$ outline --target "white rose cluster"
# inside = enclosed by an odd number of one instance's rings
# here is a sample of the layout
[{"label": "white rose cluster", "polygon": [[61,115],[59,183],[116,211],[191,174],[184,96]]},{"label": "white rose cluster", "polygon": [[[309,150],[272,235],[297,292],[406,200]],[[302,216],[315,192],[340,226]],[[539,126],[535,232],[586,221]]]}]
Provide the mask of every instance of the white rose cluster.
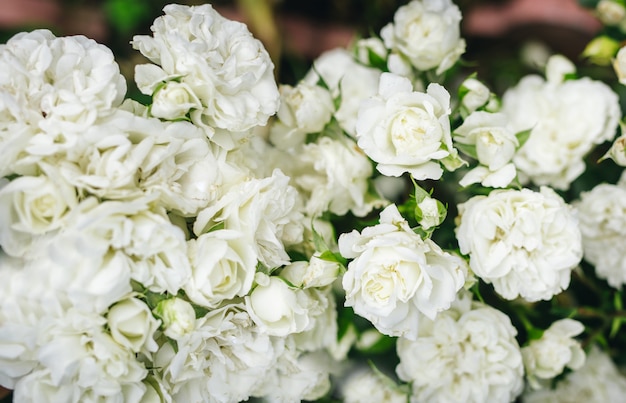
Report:
[{"label": "white rose cluster", "polygon": [[538,193],[529,189],[515,190],[494,190],[487,196],[476,196],[459,206],[459,215],[456,233],[461,253],[469,255],[471,270],[480,278],[488,283],[492,283],[496,292],[506,299],[513,299],[520,297],[528,301],[548,300],[569,286],[571,272],[578,264],[582,258],[582,241],[577,218],[572,208],[550,188],[543,186]]},{"label": "white rose cluster", "polygon": [[580,229],[585,260],[594,266],[596,274],[601,278],[606,279],[612,287],[621,288],[626,282],[626,252],[623,247],[626,234],[626,182],[615,184],[599,184],[589,191],[580,194],[580,200],[575,203],[580,221]]},{"label": "white rose cluster", "polygon": [[95,123],[111,114],[114,108],[120,105],[126,93],[126,82],[109,48],[83,36],[57,38],[49,30],[36,30],[28,33],[20,33],[14,36],[5,44],[0,46],[0,145],[0,158],[3,162],[0,168],[0,177],[15,172],[21,174],[32,173],[37,162],[58,155],[62,156],[82,151],[85,146],[82,136],[85,130]]},{"label": "white rose cluster", "polygon": [[526,76],[514,87],[506,91],[502,99],[502,111],[508,118],[512,127],[515,132],[531,129],[530,137],[514,156],[513,161],[521,175],[520,178],[530,180],[537,185],[549,185],[557,189],[567,190],[572,182],[585,170],[584,158],[594,146],[613,139],[615,135],[621,113],[617,96],[605,83],[585,77],[578,79],[564,80],[565,75],[574,73],[574,66],[561,56],[553,56],[548,62],[546,74],[547,80],[537,75]]},{"label": "white rose cluster", "polygon": [[[137,67],[137,85],[150,97],[146,105],[125,98],[126,84],[109,49],[83,37],[56,38],[45,29],[17,35],[0,47],[0,154],[3,160],[0,175],[0,292],[4,301],[0,308],[0,386],[13,389],[16,401],[211,401],[232,402],[256,396],[295,401],[323,396],[330,388],[329,375],[335,363],[329,352],[338,351],[335,303],[330,285],[342,269],[336,261],[333,265],[312,256],[320,252],[303,236],[305,228],[303,198],[287,176],[268,161],[266,152],[282,152],[270,146],[260,128],[278,108],[278,92],[268,54],[242,24],[223,19],[210,6],[192,7],[170,5],[154,25],[154,37],[136,37],[134,43],[153,63]],[[348,208],[374,208],[366,197],[371,167],[366,157],[349,148],[364,161],[355,170],[363,179],[338,203],[337,211]],[[293,261],[288,248],[302,250],[293,266],[309,266],[297,287],[276,274]],[[293,125],[317,125],[306,130],[321,130],[325,125],[303,107]],[[266,389],[279,375],[282,386],[296,382],[299,387]],[[334,105],[328,93],[324,120],[330,120]],[[286,121],[290,110],[281,113]]]},{"label": "white rose cluster", "polygon": [[395,55],[408,61],[410,65],[421,71],[436,69],[436,74],[441,74],[452,67],[465,50],[465,41],[460,36],[461,11],[451,0],[414,0],[396,10],[393,22],[385,26],[380,33],[385,45],[392,53],[391,60]]},{"label": "white rose cluster", "polygon": [[400,215],[396,206],[392,204],[381,212],[379,224],[365,229],[360,233],[355,230],[339,236],[339,251],[345,258],[352,259],[341,283],[346,293],[346,306],[351,306],[357,314],[369,320],[381,333],[392,336],[402,336],[412,340],[417,338],[422,315],[433,320],[439,312],[449,308],[465,281],[464,261],[459,257],[444,251],[430,239],[423,239],[410,229],[407,221]]},{"label": "white rose cluster", "polygon": [[453,306],[432,320],[425,318],[420,325],[418,336],[414,341],[402,337],[398,339],[397,350],[400,362],[395,370],[402,381],[411,383],[411,401],[420,402],[512,402],[523,390],[523,377],[524,371],[520,349],[515,337],[517,333],[508,316],[486,304],[474,302],[466,295],[455,302]]},{"label": "white rose cluster", "polygon": [[229,132],[244,132],[258,125],[265,125],[269,117],[277,112],[279,101],[279,93],[273,74],[273,64],[262,44],[252,36],[244,24],[224,18],[208,4],[190,7],[172,4],[164,8],[165,15],[156,19],[152,27],[153,36],[138,35],[133,38],[133,46],[155,64],[137,65],[135,74],[138,87],[143,93],[154,96],[158,106],[151,109],[153,116],[169,119],[189,117],[193,123],[206,129],[208,135],[222,147],[231,148],[236,146]]}]

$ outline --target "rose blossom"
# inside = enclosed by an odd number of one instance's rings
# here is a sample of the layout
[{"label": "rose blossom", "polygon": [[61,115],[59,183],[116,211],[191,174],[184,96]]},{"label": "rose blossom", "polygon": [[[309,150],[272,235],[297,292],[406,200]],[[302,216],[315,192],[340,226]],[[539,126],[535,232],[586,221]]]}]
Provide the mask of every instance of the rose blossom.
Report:
[{"label": "rose blossom", "polygon": [[580,200],[575,203],[579,215],[584,255],[584,259],[594,266],[597,276],[607,280],[612,287],[619,288],[626,283],[626,251],[623,246],[626,233],[626,184],[620,183],[616,185],[610,184],[599,184],[589,191],[581,193]]},{"label": "rose blossom", "polygon": [[462,187],[473,183],[479,182],[484,186],[504,188],[516,177],[515,167],[511,162],[519,143],[515,135],[508,126],[506,115],[499,113],[492,113],[481,111],[476,111],[467,116],[462,125],[454,131],[454,141],[475,147],[477,159],[480,165],[469,172],[458,182]]},{"label": "rose blossom", "polygon": [[516,190],[494,190],[487,196],[476,196],[459,206],[460,215],[456,231],[461,253],[469,254],[471,270],[487,283],[493,283],[496,292],[506,299],[513,299],[519,296],[529,301],[548,300],[564,289],[569,285],[571,271],[582,259],[582,241],[577,218],[572,209],[550,188],[542,187],[540,193],[528,189]]},{"label": "rose blossom", "polygon": [[626,378],[620,371],[609,355],[600,349],[597,345],[593,345],[587,355],[584,365],[580,368],[567,374],[565,378],[557,382],[554,389],[528,390],[522,397],[523,403],[559,403],[582,402],[620,402],[626,394]]},{"label": "rose blossom", "polygon": [[355,129],[359,107],[362,100],[376,94],[381,71],[359,63],[348,50],[341,48],[336,48],[323,53],[313,62],[314,68],[310,70],[302,80],[310,85],[316,85],[321,78],[329,89],[333,99],[340,99],[340,103],[333,115],[343,130],[351,136],[356,137]]},{"label": "rose blossom", "polygon": [[61,228],[69,211],[78,204],[76,190],[61,178],[56,170],[50,170],[51,178],[45,175],[35,176],[22,176],[4,184],[0,183],[0,220],[3,224],[0,228],[0,245],[5,252],[13,256],[21,256],[25,254],[32,253],[30,249],[32,244],[37,241],[37,237]]},{"label": "rose blossom", "polygon": [[270,140],[277,148],[286,149],[303,144],[308,133],[319,133],[330,120],[334,111],[333,100],[328,90],[318,85],[311,84],[305,81],[300,81],[297,86],[281,85],[279,89],[281,96],[281,103],[277,113],[278,121],[273,124],[270,133]]},{"label": "rose blossom", "polygon": [[577,321],[570,319],[562,319],[555,322],[545,331],[540,339],[533,340],[526,346],[521,349],[526,375],[531,386],[536,389],[541,387],[541,382],[555,377],[562,373],[566,366],[571,369],[576,370],[580,368],[585,362],[585,354],[579,342],[572,338],[578,335],[584,331],[584,325]]},{"label": "rose blossom", "polygon": [[153,338],[155,332],[159,326],[159,321],[155,319],[146,303],[135,297],[131,297],[118,302],[110,308],[107,314],[107,324],[113,339],[121,345],[126,347],[135,352],[139,352],[145,349],[146,352],[153,352],[157,350],[158,346]]},{"label": "rose blossom", "polygon": [[371,163],[353,140],[348,138],[336,139],[324,136],[320,138],[315,142],[307,144],[298,149],[298,158],[291,166],[286,168],[292,182],[303,195],[306,202],[305,211],[310,217],[318,217],[327,211],[337,215],[344,215],[349,211],[360,217],[369,213],[373,208],[382,205],[382,200],[376,195],[370,194],[370,186],[369,181],[373,172]]},{"label": "rose blossom", "polygon": [[234,304],[215,309],[195,321],[194,330],[183,335],[177,339],[176,350],[171,343],[163,343],[154,357],[155,371],[163,380],[163,386],[176,402],[206,401],[229,402],[247,400],[254,390],[264,381],[265,375],[275,363],[278,355],[282,352],[283,339],[270,337],[256,326],[241,304]]},{"label": "rose blossom", "polygon": [[153,36],[136,35],[133,39],[132,46],[160,67],[160,71],[154,66],[144,64],[136,67],[135,74],[138,87],[146,95],[158,95],[158,87],[162,81],[168,82],[174,80],[185,85],[185,91],[190,91],[189,97],[178,98],[183,102],[185,110],[189,105],[189,100],[197,98],[202,107],[190,110],[191,122],[206,129],[210,137],[224,147],[232,149],[235,145],[227,132],[244,132],[258,125],[265,125],[268,119],[278,108],[279,93],[273,75],[273,65],[261,42],[254,38],[244,24],[224,18],[208,4],[197,6],[186,6],[170,4],[164,8],[164,15],[156,19],[152,26]]},{"label": "rose blossom", "polygon": [[199,236],[195,239],[188,241],[188,252],[192,274],[190,280],[183,287],[190,300],[199,305],[210,308],[215,308],[224,300],[233,298],[237,296],[243,297],[250,291],[256,270],[257,256],[252,245],[252,239],[244,236],[241,232],[233,230],[216,230]]},{"label": "rose blossom", "polygon": [[459,161],[452,143],[449,118],[450,110],[450,94],[441,86],[434,83],[429,85],[426,93],[414,92],[410,81],[406,78],[390,73],[383,73],[380,80],[378,95],[368,99],[361,104],[356,128],[358,144],[369,157],[376,162],[378,171],[387,176],[399,176],[408,171],[416,180],[439,179],[443,172],[440,163],[444,164],[448,169],[453,170],[458,166]]},{"label": "rose blossom", "polygon": [[508,118],[514,132],[531,129],[530,135],[527,141],[517,152],[513,160],[523,180],[529,179],[538,185],[549,185],[558,189],[567,190],[572,181],[585,171],[584,157],[596,145],[614,138],[621,114],[617,95],[604,83],[586,78],[563,81],[567,67],[562,59],[558,62],[552,62],[554,57],[548,61],[547,81],[536,75],[525,76],[515,87],[508,89],[502,99],[502,111]]},{"label": "rose blossom", "polygon": [[309,296],[302,290],[291,287],[281,278],[274,276],[268,276],[258,273],[256,277],[257,285],[249,295],[245,297],[246,308],[250,316],[261,330],[270,335],[283,337],[293,333],[303,332],[310,326],[309,309]]},{"label": "rose blossom", "polygon": [[284,238],[296,243],[302,239],[301,214],[299,207],[300,200],[296,189],[289,185],[289,178],[279,170],[275,170],[271,176],[257,179],[248,177],[228,189],[223,196],[199,213],[193,227],[193,231],[197,235],[204,233],[216,225],[223,225],[225,229],[238,231],[250,239],[260,262],[271,268],[278,267],[289,262],[289,257],[285,250]]},{"label": "rose blossom", "polygon": [[33,168],[32,164],[46,156],[81,152],[81,133],[100,119],[109,115],[121,103],[126,91],[126,82],[109,48],[83,36],[76,36],[57,38],[50,31],[41,29],[17,34],[0,47],[0,93],[2,116],[0,127],[0,147],[2,159],[10,169],[24,173]]},{"label": "rose blossom", "polygon": [[380,332],[392,336],[403,336],[413,340],[417,336],[420,313],[432,319],[441,311],[447,309],[464,283],[461,259],[442,250],[430,239],[423,239],[411,230],[395,205],[390,205],[381,212],[379,224],[365,229],[360,233],[355,230],[350,233],[342,234],[339,239],[339,250],[343,256],[352,260],[348,265],[348,271],[343,275],[342,285],[346,293],[345,305],[353,307],[355,313],[369,320]]},{"label": "rose blossom", "polygon": [[407,396],[399,387],[393,388],[389,381],[379,374],[373,371],[370,367],[364,367],[351,369],[349,374],[346,379],[340,382],[340,393],[344,403],[384,402],[391,403],[407,403]]},{"label": "rose blossom", "polygon": [[416,340],[412,341],[402,337],[397,341],[397,354],[401,361],[395,370],[400,379],[411,384],[412,393],[410,401],[421,402],[512,402],[523,390],[523,378],[524,370],[519,346],[515,338],[517,332],[508,316],[486,304],[471,301],[471,296],[465,295],[433,320],[426,318],[421,322]]},{"label": "rose blossom", "polygon": [[399,8],[394,15],[394,21],[388,24],[381,30],[380,34],[387,48],[409,60],[414,67],[420,70],[428,70],[436,68],[436,73],[441,74],[450,68],[465,51],[465,42],[460,36],[460,22],[462,17],[459,8],[449,0],[415,0]]}]

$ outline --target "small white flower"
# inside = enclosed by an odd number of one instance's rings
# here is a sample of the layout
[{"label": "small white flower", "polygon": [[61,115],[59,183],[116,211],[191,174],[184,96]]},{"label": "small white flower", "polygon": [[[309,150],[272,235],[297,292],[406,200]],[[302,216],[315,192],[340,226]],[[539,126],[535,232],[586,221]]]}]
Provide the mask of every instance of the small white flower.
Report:
[{"label": "small white flower", "polygon": [[274,124],[270,132],[270,139],[279,149],[286,149],[303,144],[307,133],[319,133],[330,120],[334,109],[333,101],[330,92],[318,85],[312,84],[302,80],[297,86],[282,85],[279,89],[281,96],[281,103],[277,113],[279,121]]},{"label": "small white flower", "polygon": [[382,333],[392,336],[403,336],[414,340],[418,333],[420,313],[432,319],[439,312],[448,308],[465,281],[460,258],[443,251],[430,239],[423,239],[411,230],[395,205],[391,205],[381,212],[380,224],[365,228],[360,234],[355,230],[350,233],[342,234],[339,239],[339,248],[342,255],[353,260],[349,263],[347,272],[343,276],[342,284],[346,294],[345,305],[353,307],[355,313],[369,320]]},{"label": "small white flower", "polygon": [[480,165],[469,172],[465,176],[460,182],[461,186],[466,186],[472,183],[481,182],[484,186],[505,187],[516,177],[516,171],[514,165],[510,163],[515,153],[519,143],[515,135],[507,125],[507,118],[504,114],[476,111],[467,116],[462,125],[454,131],[454,141],[475,147],[477,159]]},{"label": "small white flower", "polygon": [[257,279],[258,284],[249,295],[245,297],[246,308],[250,316],[261,330],[270,335],[284,337],[290,334],[304,331],[309,327],[310,321],[308,309],[309,299],[306,293],[302,290],[292,288],[281,278],[274,276],[268,277],[259,273]]},{"label": "small white flower", "polygon": [[150,111],[151,115],[157,117],[168,120],[173,120],[183,118],[193,109],[198,109],[202,107],[200,101],[187,84],[174,81],[169,81],[162,85],[153,95],[153,101],[150,107]]},{"label": "small white flower", "polygon": [[552,389],[528,390],[522,397],[524,403],[555,403],[586,402],[616,402],[621,401],[626,393],[626,378],[620,371],[609,355],[594,344],[587,355],[584,365],[580,368],[570,373],[563,379],[556,383],[556,387]]},{"label": "small white flower", "polygon": [[470,256],[470,267],[474,273],[488,283],[493,283],[496,292],[506,299],[513,299],[519,296],[529,301],[548,300],[569,286],[571,270],[578,265],[582,257],[582,241],[577,219],[573,210],[550,188],[542,187],[540,192],[535,192],[528,189],[516,190],[494,190],[487,196],[476,196],[459,206],[460,217],[456,232],[461,252]]},{"label": "small white flower", "polygon": [[344,48],[335,48],[320,55],[314,62],[314,67],[302,80],[314,86],[321,78],[329,88],[333,99],[340,98],[341,102],[334,115],[342,129],[352,137],[357,137],[355,128],[359,108],[361,101],[376,94],[379,78],[381,74],[380,70],[365,66],[357,61],[353,55]]},{"label": "small white flower", "polygon": [[373,172],[372,165],[367,157],[352,139],[346,138],[336,140],[325,136],[313,143],[306,144],[298,150],[299,154],[298,158],[288,170],[293,184],[303,193],[306,204],[304,210],[310,217],[318,217],[327,211],[337,215],[344,215],[349,211],[358,216],[364,216],[377,206],[381,206],[381,200],[369,194],[369,181]]},{"label": "small white flower", "polygon": [[555,322],[545,331],[540,339],[532,340],[528,346],[522,348],[522,353],[526,375],[531,386],[536,389],[541,387],[541,382],[547,380],[551,379],[562,373],[565,367],[575,370],[579,369],[585,362],[585,354],[579,342],[572,338],[578,335],[584,331],[584,325],[577,321],[570,319],[563,319]]},{"label": "small white flower", "polygon": [[575,203],[580,221],[580,231],[582,235],[582,242],[584,253],[584,259],[594,266],[596,274],[601,278],[606,279],[612,287],[619,288],[626,283],[626,251],[623,246],[626,233],[626,186],[622,184],[615,185],[609,184],[599,184],[589,191],[581,193],[580,200]]},{"label": "small white flower", "polygon": [[0,228],[0,244],[5,252],[13,256],[21,256],[29,252],[32,244],[36,241],[36,237],[57,230],[63,226],[66,217],[70,210],[78,204],[78,198],[75,189],[66,182],[56,170],[51,172],[56,177],[49,177],[44,175],[36,176],[22,176],[4,184],[0,183],[0,220],[3,224]]},{"label": "small white flower", "polygon": [[357,132],[358,144],[369,157],[376,162],[378,171],[387,176],[399,176],[408,171],[416,180],[439,179],[443,172],[440,163],[453,168],[446,160],[456,160],[456,151],[453,147],[451,138],[449,117],[450,111],[450,94],[439,84],[430,84],[426,93],[414,92],[410,82],[407,78],[384,72],[380,81],[378,95],[362,102],[357,123]]},{"label": "small white flower", "polygon": [[340,265],[336,262],[328,261],[320,258],[314,254],[307,263],[307,261],[299,261],[293,262],[283,268],[280,273],[281,277],[287,280],[293,285],[304,288],[315,287],[323,287],[332,283],[336,280],[340,273]]},{"label": "small white flower", "polygon": [[412,390],[411,401],[476,402],[512,402],[523,390],[523,375],[524,371],[521,353],[515,337],[517,332],[506,315],[486,304],[471,301],[471,297],[465,296],[458,301],[448,310],[442,313],[433,320],[425,318],[421,324],[417,339],[413,341],[403,338],[398,339],[396,352],[401,361],[395,370],[400,379],[411,384]]},{"label": "small white flower", "polygon": [[436,73],[440,74],[452,67],[465,50],[465,42],[460,36],[460,22],[462,17],[459,8],[449,0],[415,0],[399,8],[394,15],[394,21],[383,28],[380,34],[386,46],[393,52],[397,52],[403,57],[409,60],[414,67],[420,70],[436,69]]},{"label": "small white flower", "polygon": [[525,144],[517,152],[513,160],[523,180],[530,180],[538,185],[548,185],[565,191],[570,185],[585,169],[584,157],[596,145],[614,138],[621,114],[617,95],[606,84],[586,78],[562,81],[562,71],[555,74],[551,74],[552,81],[546,81],[537,75],[526,76],[514,87],[506,91],[502,100],[502,112],[508,117],[512,130],[516,132],[531,129],[530,136]]},{"label": "small white flower", "polygon": [[235,230],[216,230],[199,236],[196,240],[188,240],[188,252],[192,273],[190,280],[183,287],[190,300],[199,305],[210,308],[215,308],[224,300],[233,298],[237,296],[243,297],[249,292],[252,285],[256,269],[257,257],[252,243],[252,239]]},{"label": "small white flower", "polygon": [[152,352],[156,351],[158,346],[152,337],[160,324],[153,316],[148,306],[142,301],[135,297],[131,297],[118,302],[110,308],[107,314],[107,325],[114,340],[120,344],[136,352],[142,351],[145,346],[145,351]]},{"label": "small white flower", "polygon": [[345,403],[362,403],[375,402],[398,403],[407,403],[408,396],[404,393],[395,385],[393,385],[391,380],[383,378],[383,375],[378,374],[368,367],[352,368],[346,379],[340,383],[340,393]]}]

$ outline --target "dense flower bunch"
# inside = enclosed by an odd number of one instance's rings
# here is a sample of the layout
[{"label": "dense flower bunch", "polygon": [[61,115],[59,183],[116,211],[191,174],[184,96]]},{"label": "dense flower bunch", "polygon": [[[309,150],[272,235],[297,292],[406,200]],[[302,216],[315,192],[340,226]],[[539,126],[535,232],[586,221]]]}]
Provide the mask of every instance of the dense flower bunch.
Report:
[{"label": "dense flower bunch", "polygon": [[[135,36],[131,45],[150,61],[136,66],[134,81],[149,101],[145,105],[127,97],[125,80],[109,49],[82,36],[58,38],[45,29],[14,35],[0,51],[0,385],[13,390],[16,402],[237,402],[256,397],[278,402],[337,398],[350,402],[467,402],[613,401],[626,392],[626,380],[609,354],[625,347],[618,333],[625,316],[621,288],[626,281],[624,252],[626,179],[580,187],[578,180],[602,155],[613,168],[626,166],[625,137],[616,137],[622,114],[617,93],[607,83],[576,75],[575,65],[560,54],[549,57],[541,74],[528,75],[499,97],[474,75],[462,75],[457,68],[466,45],[460,34],[461,11],[451,0],[412,0],[376,36],[357,40],[350,49],[335,49],[322,54],[296,85],[277,85],[269,55],[243,24],[225,19],[210,6],[168,5],[154,22],[151,36]],[[626,63],[615,49],[615,70],[622,83]]]}]

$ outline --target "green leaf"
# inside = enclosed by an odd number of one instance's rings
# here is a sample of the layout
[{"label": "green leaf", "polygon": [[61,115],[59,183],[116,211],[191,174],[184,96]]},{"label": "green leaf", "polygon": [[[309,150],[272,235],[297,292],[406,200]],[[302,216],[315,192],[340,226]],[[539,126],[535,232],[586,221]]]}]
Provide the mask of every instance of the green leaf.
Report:
[{"label": "green leaf", "polygon": [[526,142],[529,138],[532,131],[532,127],[531,129],[526,130],[516,133],[516,137],[519,143],[517,149],[520,149]]},{"label": "green leaf", "polygon": [[455,143],[455,147],[460,151],[470,157],[477,160],[478,158],[477,154],[476,147],[475,145],[472,145],[460,143]]}]

